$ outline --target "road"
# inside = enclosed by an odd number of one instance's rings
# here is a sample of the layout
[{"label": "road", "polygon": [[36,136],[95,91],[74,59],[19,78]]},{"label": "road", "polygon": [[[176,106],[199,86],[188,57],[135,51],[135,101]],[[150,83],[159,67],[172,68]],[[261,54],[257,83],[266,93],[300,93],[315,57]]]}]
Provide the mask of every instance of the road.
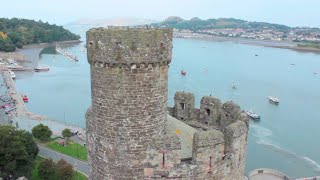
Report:
[{"label": "road", "polygon": [[44,157],[46,158],[50,158],[54,160],[54,161],[58,161],[61,159],[63,159],[73,166],[75,170],[75,166],[78,172],[79,171],[83,173],[84,175],[88,176],[89,172],[89,170],[88,163],[71,157],[60,153],[49,149],[38,144],[39,150],[39,155]]}]

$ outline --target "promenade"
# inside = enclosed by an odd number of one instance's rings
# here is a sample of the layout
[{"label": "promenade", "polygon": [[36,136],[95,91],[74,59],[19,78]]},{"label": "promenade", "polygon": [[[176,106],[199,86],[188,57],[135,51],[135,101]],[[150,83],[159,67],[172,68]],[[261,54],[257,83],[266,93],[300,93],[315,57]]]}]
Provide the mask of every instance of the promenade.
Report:
[{"label": "promenade", "polygon": [[[35,114],[31,112],[28,112],[27,107],[25,103],[22,98],[22,94],[18,92],[15,85],[15,81],[11,77],[10,73],[5,67],[1,67],[0,70],[1,74],[0,79],[0,94],[2,99],[9,100],[14,103],[10,103],[14,106],[14,109],[7,114],[5,113],[4,108],[0,108],[0,125],[13,124],[16,128],[31,131],[33,127],[41,123],[49,127],[53,132],[53,136],[60,136],[63,129],[68,128],[73,132],[81,132],[79,139],[84,142],[86,138],[85,135],[85,130],[77,126],[53,120],[43,115]],[[0,106],[8,104],[0,99]]]}]

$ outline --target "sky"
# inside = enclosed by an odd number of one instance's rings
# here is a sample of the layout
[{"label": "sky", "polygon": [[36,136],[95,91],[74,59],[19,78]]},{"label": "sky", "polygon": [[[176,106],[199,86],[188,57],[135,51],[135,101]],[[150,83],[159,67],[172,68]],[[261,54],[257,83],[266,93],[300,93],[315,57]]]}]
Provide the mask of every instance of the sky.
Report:
[{"label": "sky", "polygon": [[246,20],[275,23],[293,26],[303,26],[320,27],[320,0],[111,0],[21,0],[11,0],[6,3],[6,8],[1,8],[0,17],[5,17],[10,18],[14,17],[39,20],[60,25],[68,24],[70,22],[83,18],[92,18],[96,19],[111,18],[128,17],[148,19],[162,20],[170,16],[179,16],[185,19],[189,19],[193,17],[198,17],[202,19],[228,17]]}]

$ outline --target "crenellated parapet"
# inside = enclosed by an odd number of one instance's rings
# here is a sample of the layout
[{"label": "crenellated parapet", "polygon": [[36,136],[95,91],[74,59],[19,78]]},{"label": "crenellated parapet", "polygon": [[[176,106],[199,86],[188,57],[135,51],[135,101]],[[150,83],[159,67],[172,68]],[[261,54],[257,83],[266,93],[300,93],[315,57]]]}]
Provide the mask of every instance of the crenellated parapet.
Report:
[{"label": "crenellated parapet", "polygon": [[240,106],[231,101],[226,102],[222,104],[222,103],[218,98],[211,96],[206,96],[202,97],[200,104],[200,109],[195,108],[194,101],[194,96],[192,93],[184,92],[176,92],[174,99],[174,107],[168,107],[168,111],[170,115],[196,128],[205,130],[212,129],[224,130],[228,125],[235,122],[239,119],[247,123],[248,119],[246,115],[241,111]]},{"label": "crenellated parapet", "polygon": [[94,28],[87,32],[87,38],[88,60],[89,64],[93,64],[100,67],[122,67],[135,64],[138,66],[143,65],[146,67],[164,64],[168,64],[171,62],[172,50],[172,29],[163,29],[127,27],[112,27],[110,28]]}]

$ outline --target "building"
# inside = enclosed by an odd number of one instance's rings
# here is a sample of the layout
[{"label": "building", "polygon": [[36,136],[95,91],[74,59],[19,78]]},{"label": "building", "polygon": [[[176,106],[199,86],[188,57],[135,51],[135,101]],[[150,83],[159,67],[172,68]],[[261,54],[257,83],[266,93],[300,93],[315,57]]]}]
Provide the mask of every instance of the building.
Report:
[{"label": "building", "polygon": [[168,82],[168,70],[172,54],[172,29],[167,29],[115,27],[90,29],[87,33],[88,60],[91,70],[91,81],[92,105],[86,113],[87,125],[87,139],[90,173],[88,178],[94,180],[109,179],[220,179],[230,180],[244,178],[246,152],[248,132],[248,117],[242,113],[240,107],[232,102],[227,102],[223,104],[216,98],[209,96],[202,98],[200,109],[194,108],[194,96],[190,93],[178,92],[175,97],[175,105],[172,109],[167,107]]}]

